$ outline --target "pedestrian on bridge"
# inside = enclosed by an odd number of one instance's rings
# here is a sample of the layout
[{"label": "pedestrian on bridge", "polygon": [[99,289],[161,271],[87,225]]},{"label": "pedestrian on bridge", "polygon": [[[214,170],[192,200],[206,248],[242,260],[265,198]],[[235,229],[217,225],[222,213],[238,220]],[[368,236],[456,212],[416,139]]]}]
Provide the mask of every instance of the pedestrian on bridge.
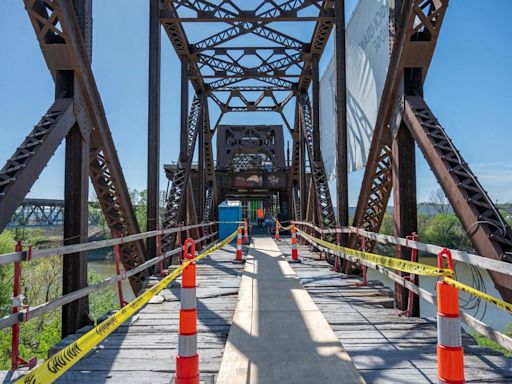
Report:
[{"label": "pedestrian on bridge", "polygon": [[265,211],[261,208],[260,208],[258,209],[257,210],[257,219],[258,227],[261,228],[263,227],[264,217],[265,217],[264,212]]}]

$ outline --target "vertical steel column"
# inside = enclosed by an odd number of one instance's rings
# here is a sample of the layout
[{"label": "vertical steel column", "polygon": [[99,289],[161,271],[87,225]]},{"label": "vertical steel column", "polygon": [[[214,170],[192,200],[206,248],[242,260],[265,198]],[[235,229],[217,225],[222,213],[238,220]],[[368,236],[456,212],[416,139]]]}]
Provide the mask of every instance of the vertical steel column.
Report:
[{"label": "vertical steel column", "polygon": [[[159,219],[159,178],[160,156],[160,96],[161,52],[161,39],[159,13],[159,0],[149,0],[149,61],[148,104],[148,159],[147,170],[148,174],[147,185],[147,231],[152,231],[158,229]],[[156,256],[156,237],[147,238],[147,248],[148,258],[152,258]]]},{"label": "vertical steel column", "polygon": [[[298,126],[299,132],[298,138],[299,142],[299,180],[300,202],[300,220],[306,220],[307,204],[307,189],[306,172],[306,156],[305,139],[304,132],[305,128],[301,121]],[[297,103],[297,108],[302,108],[300,103]]]},{"label": "vertical steel column", "polygon": [[205,137],[204,133],[205,129],[209,129],[207,124],[205,124],[205,119],[209,117],[206,112],[206,104],[208,101],[208,97],[203,94],[204,100],[203,99],[201,118],[202,123],[198,133],[199,138],[198,155],[198,172],[199,176],[198,195],[198,207],[197,209],[199,221],[202,221],[203,217],[205,202],[205,183],[206,179],[205,168]]},{"label": "vertical steel column", "polygon": [[321,161],[320,150],[320,118],[319,114],[320,108],[320,91],[319,68],[319,55],[313,55],[311,60],[312,74],[312,113],[313,135],[313,159],[310,159],[310,163],[311,162]]},{"label": "vertical steel column", "polygon": [[[70,131],[66,138],[65,159],[64,224],[63,234],[64,238],[64,245],[76,244],[86,242],[88,238],[88,202],[89,170],[90,132],[83,130],[76,124]],[[85,252],[63,256],[63,295],[87,287],[87,256]],[[91,323],[89,315],[88,295],[62,306],[62,336],[64,337]],[[92,0],[74,0],[73,3],[86,48],[88,48],[90,60],[92,56]],[[74,90],[75,76],[73,71],[57,71],[55,84],[55,97],[74,97]]]},{"label": "vertical steel column", "polygon": [[[415,144],[414,139],[403,122],[394,137],[392,146],[393,160],[393,166],[394,208],[393,213],[394,217],[395,235],[404,238],[417,231],[417,213],[416,190]],[[408,290],[401,285],[395,283],[395,307],[402,311],[407,310],[408,304]],[[396,257],[401,259],[410,260],[411,253],[409,248],[398,246],[396,248]],[[411,316],[419,316],[419,297],[415,295],[413,303]],[[414,283],[418,284],[420,279],[416,276]],[[401,273],[402,277],[407,274]]]},{"label": "vertical steel column", "polygon": [[[348,187],[348,158],[347,119],[346,96],[346,67],[345,56],[346,52],[345,41],[345,0],[336,0],[335,5],[335,22],[336,26],[335,31],[336,87],[336,187],[337,192],[336,203],[338,226],[349,226]],[[341,245],[346,245],[348,240],[348,234],[341,234]]]},{"label": "vertical steel column", "polygon": [[320,150],[320,118],[319,114],[320,108],[320,90],[319,67],[319,55],[313,55],[311,60],[312,78],[312,101],[311,99],[313,134],[312,132],[313,150],[312,158],[310,157],[310,163],[311,179],[310,183],[313,187],[314,194],[311,200],[308,199],[308,205],[312,205],[311,207],[314,213],[312,222],[317,225],[319,225],[321,220],[321,215],[318,214],[317,195],[316,196],[317,191],[313,176],[315,162],[322,161]]},{"label": "vertical steel column", "polygon": [[179,162],[183,167],[187,162],[187,158],[188,124],[188,111],[189,94],[188,73],[188,62],[187,57],[183,56],[181,58],[181,104],[180,125],[181,129],[180,136],[180,149]]}]

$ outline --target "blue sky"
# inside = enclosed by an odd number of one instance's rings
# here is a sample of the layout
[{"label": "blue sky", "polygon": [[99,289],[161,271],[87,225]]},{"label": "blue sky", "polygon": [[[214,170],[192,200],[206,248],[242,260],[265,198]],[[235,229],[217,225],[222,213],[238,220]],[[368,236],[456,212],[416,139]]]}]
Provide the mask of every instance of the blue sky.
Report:
[{"label": "blue sky", "polygon": [[[501,202],[512,201],[512,160],[508,157],[512,135],[512,121],[508,115],[512,104],[512,74],[512,55],[506,27],[512,8],[511,0],[492,0],[490,6],[482,7],[479,0],[452,0],[425,86],[425,97],[434,112],[493,199]],[[147,75],[147,17],[148,13],[147,0],[131,0],[128,8],[126,0],[94,1],[94,33],[93,68],[126,179],[130,188],[144,189],[146,184]],[[0,34],[5,37],[0,42],[0,50],[3,54],[0,64],[0,110],[1,118],[0,162],[4,163],[52,103],[53,95],[53,82],[43,59],[32,28],[21,0],[0,0]],[[177,160],[179,125],[179,63],[166,35],[162,33],[161,165]],[[62,145],[30,192],[31,197],[61,198],[63,194],[63,147]],[[438,187],[436,181],[420,153],[418,153],[418,201],[427,201],[430,192]],[[232,114],[225,122],[242,124],[247,117],[253,122],[274,124],[281,122],[277,114]],[[349,176],[350,202],[355,205],[361,182],[361,171]],[[357,0],[347,0],[347,19],[355,4]],[[160,188],[165,189],[166,181],[162,170]],[[324,57],[329,58],[333,49],[330,44]]]}]

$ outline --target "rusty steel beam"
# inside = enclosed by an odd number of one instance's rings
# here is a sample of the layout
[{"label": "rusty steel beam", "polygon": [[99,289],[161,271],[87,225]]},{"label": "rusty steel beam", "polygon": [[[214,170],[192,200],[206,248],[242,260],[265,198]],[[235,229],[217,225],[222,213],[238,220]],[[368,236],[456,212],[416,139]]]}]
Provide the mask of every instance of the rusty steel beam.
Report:
[{"label": "rusty steel beam", "polygon": [[[89,173],[108,225],[112,232],[124,235],[140,232],[107,120],[101,99],[92,70],[90,60],[90,49],[84,41],[72,2],[61,0],[56,0],[51,2],[39,0],[24,0],[26,9],[33,26],[45,60],[52,75],[55,80],[58,71],[75,71],[73,111],[82,133],[91,132],[90,157]],[[126,270],[132,269],[146,261],[145,245],[141,242],[126,244],[121,248],[121,258]],[[130,278],[131,286],[136,293],[142,289],[147,272],[143,272]]]},{"label": "rusty steel beam", "polygon": [[76,121],[73,111],[73,100],[69,98],[58,98],[52,105],[9,159],[0,171],[0,232],[4,229],[43,170],[54,153]]},{"label": "rusty steel beam", "polygon": [[[393,44],[390,63],[382,96],[366,167],[353,222],[354,226],[363,228],[369,231],[378,232],[384,216],[392,188],[392,137],[389,126],[394,126],[400,120],[402,103],[404,92],[403,87],[405,67],[421,68],[424,81],[434,51],[448,5],[448,0],[404,0],[400,10],[396,10],[400,16],[395,28],[394,20],[395,16],[392,11],[392,30]],[[358,240],[356,236],[350,236],[349,246],[356,247]],[[371,250],[374,243],[370,243],[366,245]]]},{"label": "rusty steel beam", "polygon": [[[335,35],[336,84],[336,135],[335,139],[336,143],[336,203],[338,226],[349,226],[348,176],[348,145],[347,122],[346,93],[346,69],[345,24],[345,0],[335,0],[335,25],[336,23]],[[342,245],[346,245],[348,241],[348,235],[342,234],[341,239]]]},{"label": "rusty steel beam", "polygon": [[[160,172],[160,86],[161,64],[161,37],[159,17],[159,10],[160,0],[150,0],[149,5],[149,51],[148,96],[148,135],[147,194],[147,231],[152,231],[158,229],[159,225],[160,211],[160,197],[159,188],[160,180],[159,176]],[[157,238],[148,238],[146,244],[148,257],[152,258],[157,256]]]},{"label": "rusty steel beam", "polygon": [[[499,261],[512,262],[512,231],[451,140],[424,100],[421,96],[406,96],[404,120],[439,182],[474,246],[480,255]],[[512,277],[507,275],[492,271],[488,271],[503,299],[512,303]]]},{"label": "rusty steel beam", "polygon": [[[393,136],[392,151],[393,161],[392,165],[393,189],[394,187],[393,200],[394,234],[399,237],[406,238],[414,233],[418,233],[417,207],[416,190],[416,174],[415,145],[414,140],[406,126],[402,123],[398,130]],[[395,308],[405,312],[408,308],[408,302],[409,290],[399,284],[395,284],[394,294]],[[395,252],[397,258],[407,260],[411,260],[411,248],[396,245]],[[420,316],[419,299],[419,295],[414,295],[412,310],[411,315],[416,317]],[[409,278],[411,274],[400,272],[401,276]],[[419,278],[417,274],[414,279],[414,284],[419,284]]]}]

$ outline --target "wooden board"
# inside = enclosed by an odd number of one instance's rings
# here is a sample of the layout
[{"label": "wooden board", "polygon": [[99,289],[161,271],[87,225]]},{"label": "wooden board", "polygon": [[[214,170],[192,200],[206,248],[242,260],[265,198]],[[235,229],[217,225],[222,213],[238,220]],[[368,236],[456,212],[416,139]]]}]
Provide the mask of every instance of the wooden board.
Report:
[{"label": "wooden board", "polygon": [[[310,251],[308,246],[300,245],[299,254],[304,262],[300,264],[291,264],[306,288],[325,316],[367,383],[384,384],[437,383],[436,345],[437,341],[436,325],[434,319],[410,318],[397,316],[396,311],[389,305],[390,291],[379,284],[373,284],[369,287],[358,287],[354,284],[361,279],[329,271],[329,265],[323,260],[319,260],[319,254]],[[479,346],[469,334],[463,332],[463,342],[465,353],[465,370],[466,382],[477,383],[512,383],[512,358],[507,358],[499,353]],[[289,259],[291,255],[290,239],[283,238],[278,243],[281,250]],[[378,300],[383,300],[383,306]]]}]

